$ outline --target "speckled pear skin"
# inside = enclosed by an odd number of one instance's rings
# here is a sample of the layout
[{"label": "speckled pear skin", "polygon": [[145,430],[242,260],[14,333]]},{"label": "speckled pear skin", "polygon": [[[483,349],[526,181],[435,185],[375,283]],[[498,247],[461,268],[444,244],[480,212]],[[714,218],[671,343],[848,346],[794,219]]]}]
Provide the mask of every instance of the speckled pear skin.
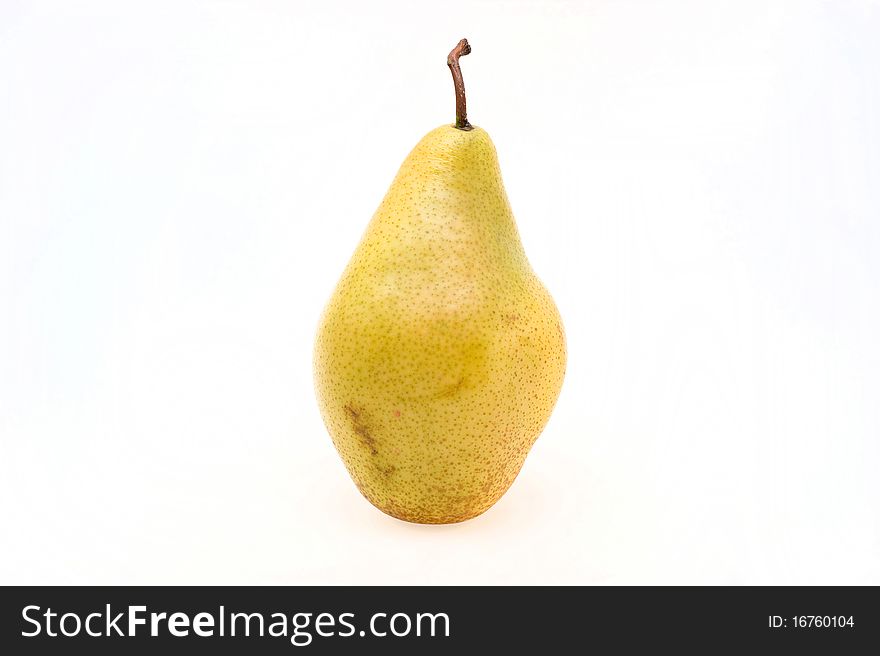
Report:
[{"label": "speckled pear skin", "polygon": [[321,318],[314,353],[316,391],[324,422],[347,469],[361,493],[381,511],[405,521],[432,524],[461,522],[485,512],[505,493],[521,469],[527,454],[548,420],[561,389],[566,363],[565,335],[556,305],[527,262],[501,178],[495,148],[486,132],[479,128],[467,131],[444,125],[428,133],[407,157],[367,229]]}]

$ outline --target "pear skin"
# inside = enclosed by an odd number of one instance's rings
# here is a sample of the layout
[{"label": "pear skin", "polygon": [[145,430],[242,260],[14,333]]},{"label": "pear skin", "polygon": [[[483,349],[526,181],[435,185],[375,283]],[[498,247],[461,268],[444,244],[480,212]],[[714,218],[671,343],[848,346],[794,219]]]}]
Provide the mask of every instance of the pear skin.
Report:
[{"label": "pear skin", "polygon": [[561,388],[566,366],[566,344],[562,321],[553,300],[529,266],[504,189],[495,149],[486,131],[469,125],[461,111],[464,128],[446,124],[428,133],[407,157],[357,247],[320,320],[314,354],[316,392],[322,416],[334,444],[358,490],[378,509],[401,520],[430,524],[454,523],[473,518],[490,508],[511,485],[548,420]]}]

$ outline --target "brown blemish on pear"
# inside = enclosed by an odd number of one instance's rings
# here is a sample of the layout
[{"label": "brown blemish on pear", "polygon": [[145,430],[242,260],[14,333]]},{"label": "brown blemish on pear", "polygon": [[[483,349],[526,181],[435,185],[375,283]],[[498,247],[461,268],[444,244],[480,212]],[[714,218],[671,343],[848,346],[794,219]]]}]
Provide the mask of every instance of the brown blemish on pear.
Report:
[{"label": "brown blemish on pear", "polygon": [[365,422],[362,409],[357,409],[350,404],[345,406],[345,410],[351,422],[353,431],[359,437],[362,444],[370,450],[372,455],[377,455],[378,451],[376,447],[376,441]]}]

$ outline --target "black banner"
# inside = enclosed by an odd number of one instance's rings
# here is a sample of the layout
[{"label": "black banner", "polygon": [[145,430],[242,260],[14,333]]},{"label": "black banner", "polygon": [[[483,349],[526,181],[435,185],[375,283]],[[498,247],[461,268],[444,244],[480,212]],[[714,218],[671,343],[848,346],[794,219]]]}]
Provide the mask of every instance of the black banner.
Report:
[{"label": "black banner", "polygon": [[880,644],[880,600],[876,588],[810,587],[671,587],[553,587],[468,588],[450,587],[10,587],[2,589],[2,652],[12,654],[88,653],[92,654],[293,653],[381,653],[420,654],[472,653],[473,649],[557,650],[601,647],[627,651],[652,645],[662,651],[712,653],[721,648],[813,649],[830,653],[850,653]]}]

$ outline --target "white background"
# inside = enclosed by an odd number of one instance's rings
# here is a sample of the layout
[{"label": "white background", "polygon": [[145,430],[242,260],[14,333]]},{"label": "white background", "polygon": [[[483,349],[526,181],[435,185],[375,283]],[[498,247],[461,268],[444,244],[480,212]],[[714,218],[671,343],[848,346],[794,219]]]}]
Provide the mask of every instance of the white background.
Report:
[{"label": "white background", "polygon": [[[2,2],[0,22],[0,583],[880,583],[880,6],[874,2],[351,2]],[[474,52],[462,61],[471,119],[493,136],[526,251],[560,307],[569,336],[569,371],[556,411],[512,489],[491,511],[465,524],[443,527],[409,525],[384,516],[360,497],[330,443],[313,397],[311,355],[318,314],[400,163],[426,131],[453,120],[454,102],[445,54],[464,35]]]}]

